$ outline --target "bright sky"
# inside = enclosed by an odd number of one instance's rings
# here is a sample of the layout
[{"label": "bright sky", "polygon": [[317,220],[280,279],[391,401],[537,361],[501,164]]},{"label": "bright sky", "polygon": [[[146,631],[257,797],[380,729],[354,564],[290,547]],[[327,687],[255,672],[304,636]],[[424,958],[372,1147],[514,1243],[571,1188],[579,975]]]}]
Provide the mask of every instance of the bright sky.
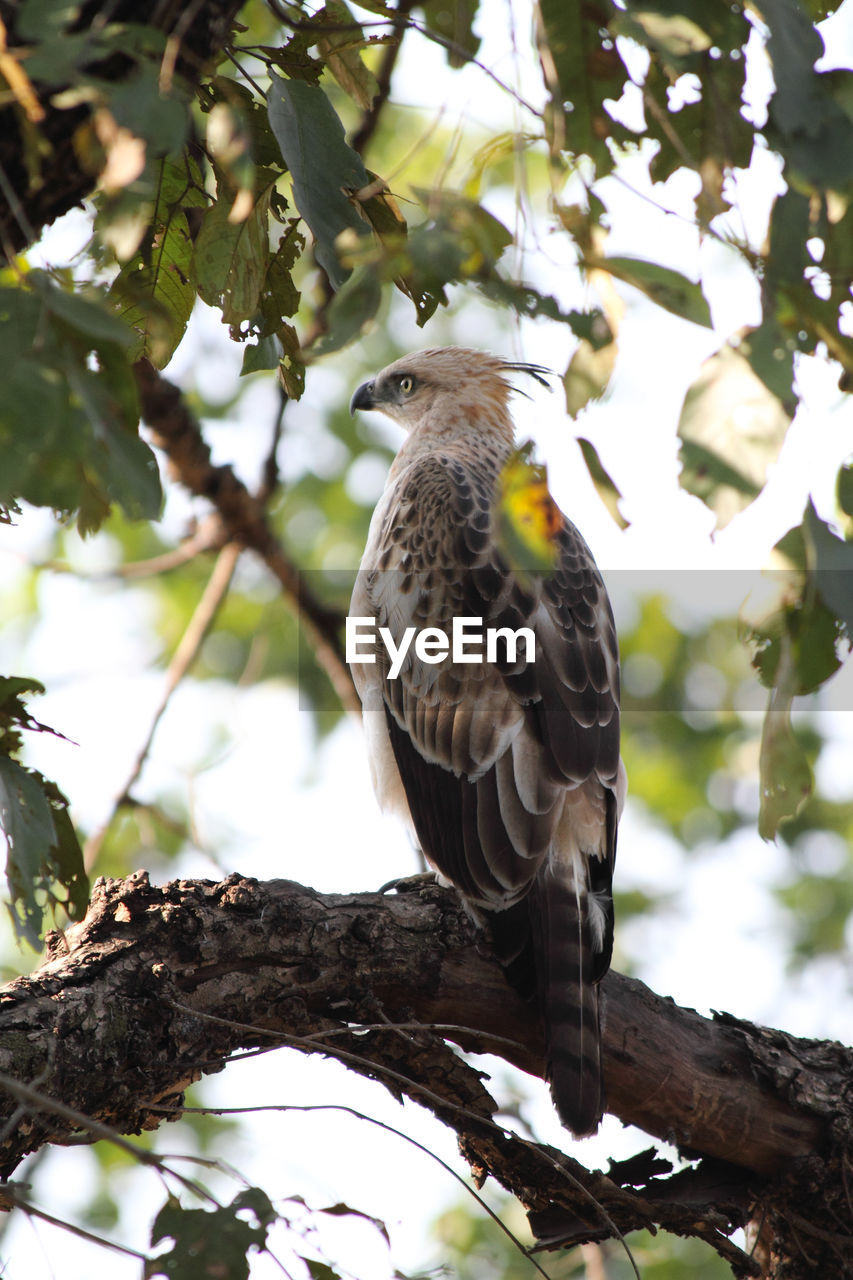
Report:
[{"label": "bright sky", "polygon": [[[835,372],[803,360],[799,375],[805,401],[765,494],[714,540],[708,510],[678,489],[675,428],[683,396],[699,367],[735,326],[758,318],[756,286],[726,250],[699,240],[687,217],[689,189],[674,180],[663,192],[646,189],[639,164],[623,169],[632,191],[613,182],[607,193],[614,226],[608,252],[658,255],[693,278],[704,273],[716,331],[683,326],[626,288],[621,356],[611,394],[575,427],[565,416],[561,395],[534,387],[515,406],[520,435],[537,439],[558,502],[582,529],[605,571],[683,572],[678,581],[708,593],[700,571],[760,568],[771,545],[799,517],[810,491],[828,516],[837,465],[853,450],[853,405],[841,401]],[[318,751],[293,690],[269,685],[241,690],[189,681],[178,691],[161,726],[139,794],[191,784],[200,847],[169,874],[217,876],[228,871],[295,878],[323,890],[371,889],[416,867],[402,831],[375,809],[358,726],[344,723]],[[689,880],[673,845],[643,822],[629,804],[620,837],[619,883],[673,896],[672,908],[652,923],[627,927],[621,940],[653,987],[699,1009],[722,1008],[806,1034],[843,1036],[849,1032],[849,994],[835,965],[793,981],[782,971],[781,918],[769,908],[766,888],[783,866],[779,852],[747,834],[691,859]],[[157,650],[144,602],[111,586],[43,575],[39,589],[42,620],[30,635],[10,617],[0,628],[0,670],[32,674],[49,685],[36,713],[80,745],[45,739],[34,745],[31,759],[70,794],[77,818],[89,829],[105,815],[144,737],[162,677],[146,670]],[[299,1194],[315,1205],[344,1200],[389,1222],[394,1246],[391,1257],[370,1228],[340,1228],[340,1259],[374,1280],[437,1261],[426,1227],[441,1206],[458,1201],[461,1191],[446,1172],[402,1141],[356,1120],[287,1114],[248,1120],[228,1159],[273,1196]],[[346,1103],[400,1127],[433,1149],[464,1176],[453,1138],[415,1107],[400,1108],[382,1091],[319,1059],[281,1053],[228,1069],[205,1087],[211,1103]],[[508,97],[474,69],[451,75],[435,45],[409,44],[394,96],[432,112],[443,103],[445,123],[476,118],[489,130],[525,124]],[[137,1276],[137,1264],[90,1253],[78,1240],[19,1221],[6,1242],[7,1280],[83,1280],[101,1269],[120,1280]],[[455,340],[542,362],[561,373],[571,352],[567,334],[555,325],[526,323],[508,330],[505,317],[466,305],[452,319]],[[292,413],[287,456],[311,458],[313,428],[325,405],[341,401],[371,368],[377,344],[371,338],[311,374],[308,398]],[[483,61],[541,106],[542,92],[529,52],[529,11],[521,0],[513,6],[515,48],[500,0],[483,6]],[[202,308],[168,373],[225,385],[241,355],[225,347],[217,318]],[[273,419],[272,380],[256,382],[237,422],[217,423],[210,432],[218,462],[232,459],[250,476],[262,448],[249,425]],[[72,1212],[88,1195],[87,1152],[54,1153],[39,1174],[39,1199],[55,1213]],[[623,492],[631,529],[621,535],[593,492],[573,437],[590,437]],[[549,259],[527,259],[535,281],[577,306],[579,287],[559,238],[544,223],[533,228]],[[0,527],[0,582],[10,591],[24,556],[37,555],[49,518],[36,512],[15,529]],[[134,1180],[119,1237],[139,1246],[164,1193],[155,1178]],[[759,239],[779,177],[769,156],[739,187],[751,233]],[[586,1162],[600,1163],[648,1144],[608,1117],[599,1136],[576,1152]],[[849,786],[850,716],[834,716],[828,778]],[[533,1100],[526,1109],[542,1139],[564,1143],[543,1086],[524,1080]],[[401,301],[392,320],[400,340],[413,349],[430,343]],[[74,218],[47,235],[41,254],[56,263],[71,252]],[[830,26],[839,62],[853,53],[850,0]],[[234,744],[215,766],[198,772],[211,732],[227,724]],[[79,549],[79,564],[96,568],[104,554],[97,541]],[[176,497],[166,519],[180,529],[190,504]],[[496,1092],[509,1097],[515,1073],[497,1066]],[[180,1149],[180,1130],[161,1130],[161,1150]],[[281,1274],[263,1259],[252,1269],[255,1280]],[[767,78],[758,53],[754,73],[757,98]],[[203,850],[208,844],[222,850],[220,867]],[[364,484],[382,482],[365,471]]]}]

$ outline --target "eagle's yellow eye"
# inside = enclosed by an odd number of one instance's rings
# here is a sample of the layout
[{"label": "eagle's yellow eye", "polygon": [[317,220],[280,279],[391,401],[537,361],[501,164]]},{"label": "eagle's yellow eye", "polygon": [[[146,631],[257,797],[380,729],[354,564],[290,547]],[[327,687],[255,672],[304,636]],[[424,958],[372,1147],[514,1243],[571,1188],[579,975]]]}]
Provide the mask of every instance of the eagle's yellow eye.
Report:
[{"label": "eagle's yellow eye", "polygon": [[406,395],[410,394],[414,388],[414,381],[412,377],[408,375],[405,375],[401,377],[399,382],[400,390]]}]

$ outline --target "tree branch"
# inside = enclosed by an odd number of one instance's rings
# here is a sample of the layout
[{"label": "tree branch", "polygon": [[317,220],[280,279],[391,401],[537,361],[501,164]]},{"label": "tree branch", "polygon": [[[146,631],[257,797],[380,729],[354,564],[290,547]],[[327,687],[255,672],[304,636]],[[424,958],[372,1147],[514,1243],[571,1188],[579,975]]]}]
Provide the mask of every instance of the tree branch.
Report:
[{"label": "tree branch", "polygon": [[304,575],[292,564],[268,523],[262,502],[251,494],[229,466],[213,466],[210,450],[179,389],[143,358],[134,365],[143,418],[151,431],[153,442],[167,454],[174,477],[192,494],[209,500],[220,517],[228,539],[258,553],[279,582],[289,603],[294,607],[312,643],[317,660],[328,675],[345,708],[360,715],[360,705],[342,649],[339,634],[343,619],[337,612],[324,606],[308,587]]},{"label": "tree branch", "polygon": [[541,1075],[544,1049],[536,1015],[507,987],[502,971],[481,945],[454,892],[435,888],[416,894],[322,895],[284,880],[263,884],[233,876],[220,883],[181,881],[156,889],[138,872],[126,881],[97,881],[88,917],[65,935],[53,934],[47,963],[0,991],[0,1072],[35,1089],[44,1101],[25,1104],[19,1091],[0,1097],[0,1170],[8,1176],[27,1152],[69,1140],[80,1127],[66,1118],[68,1106],[124,1133],[152,1127],[180,1107],[182,1090],[240,1049],[284,1045],[339,1058],[349,1066],[422,1103],[453,1128],[478,1180],[490,1173],[524,1202],[542,1243],[599,1239],[654,1224],[708,1240],[742,1275],[765,1274],[725,1237],[759,1212],[772,1225],[796,1212],[810,1255],[835,1259],[852,1217],[839,1173],[850,1131],[853,1052],[835,1044],[801,1040],[724,1016],[707,1019],[657,996],[641,983],[613,973],[606,980],[605,1072],[610,1109],[618,1116],[678,1145],[700,1164],[669,1176],[650,1154],[592,1173],[559,1151],[522,1140],[493,1120],[499,1110],[476,1073],[445,1042],[499,1057]]},{"label": "tree branch", "polygon": [[[76,131],[92,112],[88,105],[65,108],[54,106],[59,85],[40,86],[37,79],[34,84],[44,116],[37,125],[26,121],[16,101],[0,107],[0,244],[6,257],[31,245],[45,226],[80,203],[93,190],[93,175],[82,166],[74,140]],[[140,6],[132,0],[83,0],[74,29],[82,31],[95,25],[105,16],[114,23],[143,21],[170,36],[167,52],[170,68],[194,84],[214,54],[225,45],[234,17],[245,0],[201,0],[189,6],[185,0],[159,0],[140,18]],[[0,20],[5,26],[9,51],[22,48],[16,32],[17,3],[0,0]],[[96,67],[105,80],[122,74],[119,64],[106,66],[102,60]],[[33,130],[37,130],[38,143],[34,141]]]}]

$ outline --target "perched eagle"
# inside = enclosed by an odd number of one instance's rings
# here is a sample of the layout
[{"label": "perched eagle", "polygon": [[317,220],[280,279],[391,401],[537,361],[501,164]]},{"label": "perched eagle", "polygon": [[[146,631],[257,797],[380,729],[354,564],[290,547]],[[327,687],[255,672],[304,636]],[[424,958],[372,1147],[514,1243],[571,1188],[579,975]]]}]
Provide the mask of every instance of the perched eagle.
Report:
[{"label": "perched eagle", "polygon": [[515,448],[509,406],[513,372],[540,377],[544,370],[464,348],[424,350],[396,361],[355,391],[350,410],[380,410],[408,431],[375,512],[351,603],[351,618],[374,619],[400,651],[407,628],[439,628],[450,637],[454,618],[483,619],[483,628],[531,628],[536,650],[500,643],[491,662],[421,661],[411,644],[394,677],[390,652],[377,643],[374,661],[353,662],[353,675],[363,706],[372,776],[380,803],[409,817],[428,862],[458,890],[475,919],[488,930],[495,951],[517,989],[538,1002],[546,1039],[548,1081],[561,1121],[578,1136],[595,1132],[603,1112],[598,983],[610,964],[613,928],[612,881],[617,829],[626,787],[619,749],[619,672],[617,642],[608,596],[589,549],[577,529],[564,517],[556,536],[556,564],[546,575],[513,571],[496,540],[497,492],[502,469]]}]

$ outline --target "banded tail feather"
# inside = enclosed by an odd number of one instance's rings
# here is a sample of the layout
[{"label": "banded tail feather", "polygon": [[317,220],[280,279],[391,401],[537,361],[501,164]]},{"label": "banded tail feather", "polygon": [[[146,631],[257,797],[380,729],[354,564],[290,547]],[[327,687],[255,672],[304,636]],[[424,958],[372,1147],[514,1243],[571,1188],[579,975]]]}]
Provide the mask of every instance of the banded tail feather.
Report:
[{"label": "banded tail feather", "polygon": [[[605,939],[598,938],[589,913],[597,909],[584,888],[576,894],[574,880],[563,871],[556,873],[546,865],[539,873],[530,894],[522,901],[502,912],[487,913],[491,948],[511,984],[525,1000],[536,1000],[543,1026],[546,1045],[546,1075],[561,1122],[579,1138],[595,1132],[602,1117],[605,1101],[601,1067],[599,982],[607,968],[612,913],[605,913]],[[608,945],[603,958],[602,941]]]},{"label": "banded tail feather", "polygon": [[584,885],[577,892],[574,877],[563,867],[555,873],[545,864],[529,897],[533,952],[537,974],[538,1000],[546,1041],[546,1073],[555,1107],[563,1124],[579,1138],[594,1133],[602,1117],[605,1103],[601,1061],[600,1020],[598,981],[602,975],[590,914],[590,901]]}]

